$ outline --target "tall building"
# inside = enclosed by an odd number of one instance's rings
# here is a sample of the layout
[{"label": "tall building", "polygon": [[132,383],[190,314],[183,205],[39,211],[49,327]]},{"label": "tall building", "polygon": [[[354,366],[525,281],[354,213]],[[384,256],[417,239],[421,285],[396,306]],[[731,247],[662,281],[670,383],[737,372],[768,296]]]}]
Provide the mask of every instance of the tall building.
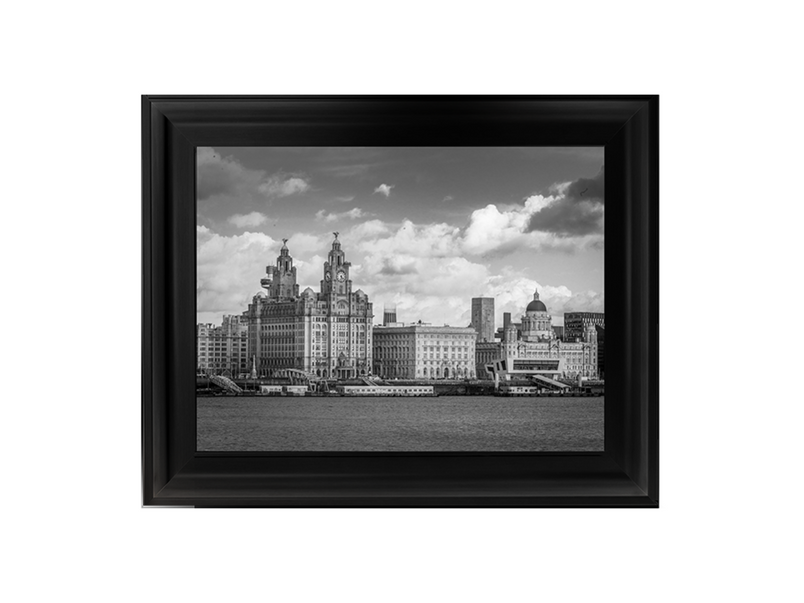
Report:
[{"label": "tall building", "polygon": [[588,326],[596,326],[605,327],[604,313],[590,312],[566,312],[564,315],[564,339],[567,341],[574,341],[583,337]]},{"label": "tall building", "polygon": [[508,321],[503,329],[500,357],[492,363],[491,373],[499,375],[504,380],[524,378],[563,378],[568,379],[585,378],[594,379],[598,377],[598,350],[597,331],[594,325],[586,326],[581,337],[572,340],[566,339],[566,325],[565,329],[565,342],[558,339],[552,327],[552,319],[545,304],[540,300],[538,290],[526,308],[519,324]]},{"label": "tall building", "polygon": [[605,327],[598,325],[594,325],[597,333],[598,347],[598,375],[600,379],[605,379]]},{"label": "tall building", "polygon": [[390,306],[385,306],[383,313],[383,325],[386,326],[393,323],[397,323],[397,310],[395,305]]},{"label": "tall building", "polygon": [[477,342],[494,342],[495,323],[494,302],[494,298],[477,297],[471,299],[471,325],[477,332]]},{"label": "tall building", "polygon": [[331,249],[324,265],[318,293],[307,287],[300,293],[296,278],[297,274],[285,240],[274,265],[266,268],[267,276],[260,281],[266,293],[261,292],[254,296],[244,315],[248,323],[248,352],[256,361],[256,369],[259,376],[269,376],[282,369],[294,369],[325,378],[351,378],[370,374],[372,345],[372,306],[363,290],[354,291],[350,275],[351,264],[347,261],[336,232]]},{"label": "tall building", "polygon": [[374,338],[373,360],[374,364],[374,374],[387,379],[401,378],[412,379],[458,379],[475,378],[475,355],[476,331],[469,327],[434,326],[428,324],[416,323],[417,324],[394,326],[375,326],[373,330]]},{"label": "tall building", "polygon": [[228,373],[235,378],[248,371],[249,363],[247,352],[247,343],[248,329],[247,322],[240,316],[233,316],[225,315],[221,326],[214,326],[210,324],[198,324],[196,328],[197,362],[197,369],[199,373],[210,374],[219,374]]}]

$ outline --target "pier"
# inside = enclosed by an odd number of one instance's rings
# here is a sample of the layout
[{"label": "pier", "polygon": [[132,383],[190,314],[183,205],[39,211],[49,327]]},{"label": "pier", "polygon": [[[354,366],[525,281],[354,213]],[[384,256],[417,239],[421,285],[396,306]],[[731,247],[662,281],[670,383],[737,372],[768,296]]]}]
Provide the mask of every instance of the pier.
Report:
[{"label": "pier", "polygon": [[[542,379],[524,379],[501,382],[497,384],[492,380],[387,380],[366,378],[342,380],[309,378],[300,371],[296,374],[280,377],[249,379],[232,379],[220,375],[208,376],[198,376],[196,380],[196,391],[199,396],[234,395],[248,396],[275,395],[340,396],[346,395],[387,396],[423,395],[423,387],[429,391],[426,395],[442,396],[603,396],[604,381],[591,381],[581,384]],[[396,390],[390,394],[390,389]]]}]

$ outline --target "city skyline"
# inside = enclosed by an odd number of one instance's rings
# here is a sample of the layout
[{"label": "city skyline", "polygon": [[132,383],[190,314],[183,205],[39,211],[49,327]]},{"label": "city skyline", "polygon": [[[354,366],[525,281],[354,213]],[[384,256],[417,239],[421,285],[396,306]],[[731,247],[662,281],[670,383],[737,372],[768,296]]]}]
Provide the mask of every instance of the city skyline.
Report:
[{"label": "city skyline", "polygon": [[384,306],[396,306],[400,321],[464,326],[470,324],[471,297],[495,297],[495,322],[499,327],[503,311],[519,316],[537,288],[557,324],[562,324],[564,311],[603,311],[603,148],[394,148],[246,148],[224,149],[198,148],[197,295],[197,322],[219,324],[224,314],[240,314],[260,287],[260,281],[286,238],[299,271],[299,286],[316,288],[321,278],[320,268],[336,230],[353,264],[352,280],[371,297],[379,323]]}]

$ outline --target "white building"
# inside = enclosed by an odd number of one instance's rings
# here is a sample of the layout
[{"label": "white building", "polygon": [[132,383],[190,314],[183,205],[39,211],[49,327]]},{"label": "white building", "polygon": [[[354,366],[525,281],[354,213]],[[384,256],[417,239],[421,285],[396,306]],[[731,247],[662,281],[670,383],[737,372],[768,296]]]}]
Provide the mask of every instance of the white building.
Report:
[{"label": "white building", "polygon": [[373,327],[374,339],[373,360],[374,374],[387,379],[458,379],[475,378],[475,346],[478,333],[472,328],[463,327],[435,326],[420,323],[403,325],[397,323],[386,326],[377,326]]},{"label": "white building", "polygon": [[595,380],[598,376],[598,351],[597,332],[593,324],[584,329],[583,337],[571,342],[562,341],[557,338],[552,326],[552,320],[544,303],[539,300],[538,292],[534,292],[533,299],[528,305],[520,323],[508,323],[504,329],[499,358],[491,364],[491,373],[503,380],[526,378],[537,375],[550,379],[564,378],[569,379],[587,378]]},{"label": "white building", "polygon": [[248,331],[247,322],[240,316],[227,316],[223,317],[222,325],[202,324],[197,324],[197,372],[204,374],[218,374],[229,373],[232,377],[236,378],[249,370],[249,364],[247,350],[247,339]]}]

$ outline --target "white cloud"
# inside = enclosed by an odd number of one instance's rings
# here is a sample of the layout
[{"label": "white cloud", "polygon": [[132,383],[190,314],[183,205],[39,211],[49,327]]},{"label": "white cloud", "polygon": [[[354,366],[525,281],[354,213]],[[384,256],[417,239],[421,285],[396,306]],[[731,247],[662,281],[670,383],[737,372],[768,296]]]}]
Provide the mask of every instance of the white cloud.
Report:
[{"label": "white cloud", "polygon": [[463,242],[464,251],[469,254],[481,255],[488,254],[505,254],[520,248],[538,249],[542,248],[575,251],[601,244],[603,239],[602,235],[594,234],[573,237],[561,236],[552,233],[539,231],[527,232],[532,216],[543,209],[563,200],[561,196],[551,196],[533,195],[525,200],[524,204],[500,208],[492,203],[471,213],[469,224],[464,231]]},{"label": "white cloud", "polygon": [[460,256],[462,252],[460,246],[460,229],[445,223],[418,225],[409,220],[405,220],[394,230],[393,226],[377,221],[371,221],[363,225],[363,229],[357,229],[353,234],[354,243],[364,252],[377,255],[376,257],[408,254],[420,257],[439,257]]},{"label": "white cloud", "polygon": [[265,266],[273,262],[280,249],[281,243],[262,233],[247,232],[232,236],[222,236],[203,226],[198,226],[196,239],[197,255],[197,271],[196,284],[198,313],[207,316],[220,316],[224,314],[237,314],[247,309],[247,305],[251,298],[260,288],[260,280],[265,273]]},{"label": "white cloud", "polygon": [[295,233],[289,239],[287,244],[291,253],[295,260],[300,261],[310,257],[312,254],[324,253],[329,249],[331,238],[329,235],[320,236],[304,233]]},{"label": "white cloud", "polygon": [[352,220],[366,217],[370,215],[359,208],[353,208],[351,210],[339,213],[328,213],[323,209],[318,211],[315,215],[317,219],[322,220],[328,223],[340,220]]},{"label": "white cloud", "polygon": [[355,241],[360,241],[367,238],[376,238],[391,231],[390,226],[378,219],[374,219],[363,222],[351,228],[350,232]]},{"label": "white cloud", "polygon": [[525,307],[533,297],[534,291],[538,290],[540,299],[546,306],[553,319],[553,326],[563,325],[563,316],[565,312],[579,311],[604,312],[604,294],[591,291],[574,292],[564,285],[546,285],[511,270],[506,270],[501,274],[490,277],[484,289],[483,295],[495,298],[495,311],[497,326],[502,326],[502,316],[504,312],[511,312],[513,321],[517,322],[525,311]]},{"label": "white cloud", "polygon": [[495,297],[499,325],[504,311],[510,311],[517,321],[536,289],[554,317],[554,324],[561,324],[563,311],[603,311],[603,296],[594,292],[574,293],[562,285],[544,285],[509,268],[501,274],[492,274],[485,262],[475,261],[465,254],[466,243],[461,229],[445,224],[417,225],[408,220],[396,226],[373,220],[354,227],[340,236],[349,259],[355,263],[352,273],[355,284],[367,292],[375,303],[375,314],[381,313],[383,304],[397,303],[400,320],[411,322],[419,319],[437,324],[468,325],[472,297],[487,296]]},{"label": "white cloud", "polygon": [[236,214],[228,218],[228,222],[240,228],[249,227],[256,227],[266,222],[268,218],[266,215],[256,211],[248,214]]},{"label": "white cloud", "polygon": [[269,197],[283,197],[304,192],[310,189],[310,183],[303,178],[296,176],[287,177],[282,174],[275,174],[263,182],[259,187],[260,192]]},{"label": "white cloud", "polygon": [[[536,288],[558,326],[565,311],[603,311],[603,294],[592,291],[574,292],[560,283],[542,283],[530,278],[523,271],[510,268],[492,274],[486,261],[467,254],[467,248],[492,249],[504,244],[504,238],[496,239],[491,235],[469,239],[466,231],[448,224],[416,224],[408,219],[396,225],[373,219],[358,223],[341,232],[340,239],[348,259],[352,264],[351,275],[355,288],[363,289],[374,303],[374,314],[380,317],[383,305],[393,303],[398,306],[399,319],[406,322],[421,320],[436,324],[467,325],[470,320],[471,297],[490,296],[495,298],[497,326],[501,326],[503,312],[511,312],[514,320],[518,321]],[[273,264],[281,244],[260,232],[223,237],[199,225],[198,230],[198,318],[244,311],[251,297],[257,291],[266,265]],[[302,291],[307,285],[317,291],[322,275],[322,266],[332,242],[332,236],[294,233],[287,243],[298,271],[298,283]],[[478,227],[489,216],[488,224],[504,231],[519,219],[511,212],[502,212],[493,206],[471,223]],[[329,214],[321,214],[320,219],[326,221]]]},{"label": "white cloud", "polygon": [[380,184],[374,191],[374,193],[380,193],[387,197],[389,197],[391,192],[391,189],[394,188],[394,185]]},{"label": "white cloud", "polygon": [[499,249],[516,242],[522,238],[522,231],[527,222],[527,213],[518,210],[501,212],[496,205],[490,204],[485,207],[474,211],[470,218],[470,222],[464,234],[463,243],[467,253],[480,254]]},{"label": "white cloud", "polygon": [[[210,322],[219,324],[223,314],[239,314],[246,309],[254,294],[261,290],[260,281],[265,274],[266,266],[274,264],[282,243],[263,233],[247,232],[238,235],[226,236],[216,233],[205,226],[199,225],[196,229],[197,265],[196,283],[198,322]],[[294,233],[287,242],[298,273],[298,281],[302,290],[307,286],[317,287],[322,275],[322,266],[331,241],[329,236],[321,237],[304,233]]]}]

